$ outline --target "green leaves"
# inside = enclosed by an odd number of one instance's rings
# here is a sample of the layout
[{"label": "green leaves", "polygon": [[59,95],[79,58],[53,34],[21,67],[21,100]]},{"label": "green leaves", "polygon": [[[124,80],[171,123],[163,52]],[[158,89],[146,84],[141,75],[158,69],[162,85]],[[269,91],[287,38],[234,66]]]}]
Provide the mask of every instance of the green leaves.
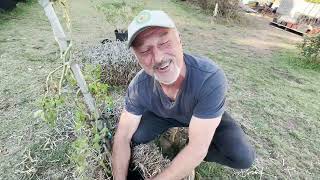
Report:
[{"label": "green leaves", "polygon": [[320,35],[316,35],[318,36],[308,37],[306,37],[303,42],[304,43],[299,44],[299,48],[301,49],[301,54],[306,58],[304,59],[312,63],[320,63]]},{"label": "green leaves", "polygon": [[58,108],[64,103],[64,99],[60,96],[52,96],[50,97],[45,97],[42,102],[42,110],[38,111],[33,115],[36,117],[40,117],[47,123],[52,127],[54,127],[56,122],[58,112]]},{"label": "green leaves", "polygon": [[96,96],[99,97],[104,96],[102,95],[107,95],[109,89],[109,85],[107,84],[106,84],[99,82],[94,82],[89,84],[89,89],[90,93],[91,93]]},{"label": "green leaves", "polygon": [[[97,7],[98,10],[104,13],[106,20],[112,25],[116,27],[116,29],[121,28],[125,28],[134,17],[134,16],[138,14],[138,12],[142,10],[144,6],[144,1],[142,0],[129,0],[123,1],[125,0],[120,1],[118,0],[114,0],[112,1],[106,2],[99,5]],[[123,27],[117,27],[119,26],[125,26]]]},{"label": "green leaves", "polygon": [[73,152],[71,156],[71,158],[72,162],[76,164],[76,169],[79,175],[81,176],[86,169],[88,165],[86,159],[89,155],[88,137],[87,137],[85,135],[78,137],[72,144]]},{"label": "green leaves", "polygon": [[306,2],[315,3],[320,3],[320,0],[306,0]]}]

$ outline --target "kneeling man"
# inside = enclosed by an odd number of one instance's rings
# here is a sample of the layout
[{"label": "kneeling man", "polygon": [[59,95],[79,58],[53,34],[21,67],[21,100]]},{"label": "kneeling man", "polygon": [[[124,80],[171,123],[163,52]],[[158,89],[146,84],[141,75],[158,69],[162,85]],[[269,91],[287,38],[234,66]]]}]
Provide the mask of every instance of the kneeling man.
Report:
[{"label": "kneeling man", "polygon": [[160,180],[177,180],[185,177],[197,166],[203,161],[214,162],[238,169],[245,169],[250,167],[254,160],[255,154],[242,129],[225,111],[225,105],[227,85],[226,78],[222,69],[209,59],[188,54],[183,52],[181,40],[174,23],[168,15],[162,11],[154,11],[144,10],[132,21],[128,28],[128,45],[133,51],[142,69],[131,82],[127,90],[125,101],[125,108],[121,115],[114,141],[112,159],[114,180],[126,180],[131,150],[131,145],[149,142],[171,127],[189,127],[189,142],[175,157],[168,168],[152,179]]}]

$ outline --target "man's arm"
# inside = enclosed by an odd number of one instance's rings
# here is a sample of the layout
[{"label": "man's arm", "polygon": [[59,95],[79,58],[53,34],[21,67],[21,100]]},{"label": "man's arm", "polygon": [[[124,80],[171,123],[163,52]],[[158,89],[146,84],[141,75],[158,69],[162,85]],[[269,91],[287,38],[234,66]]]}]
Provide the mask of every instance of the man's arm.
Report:
[{"label": "man's arm", "polygon": [[113,176],[115,180],[126,180],[128,171],[128,167],[131,153],[130,146],[131,139],[138,126],[140,122],[141,116],[134,115],[124,110],[121,115],[117,130],[114,139],[112,155],[112,162]]},{"label": "man's arm", "polygon": [[165,179],[172,180],[179,180],[183,178],[189,174],[192,170],[202,162],[206,155],[209,147],[211,143],[214,133],[221,120],[221,116],[216,118],[210,119],[201,119],[193,116],[190,123],[189,128],[189,142],[187,146],[174,158],[170,166],[161,173],[151,180],[161,180]]}]

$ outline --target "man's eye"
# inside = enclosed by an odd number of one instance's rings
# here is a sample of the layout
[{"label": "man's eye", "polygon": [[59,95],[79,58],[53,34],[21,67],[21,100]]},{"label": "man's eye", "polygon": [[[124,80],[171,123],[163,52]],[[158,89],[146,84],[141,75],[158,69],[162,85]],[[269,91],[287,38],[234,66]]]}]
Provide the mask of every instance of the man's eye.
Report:
[{"label": "man's eye", "polygon": [[144,50],[139,53],[145,54],[148,53],[149,50]]},{"label": "man's eye", "polygon": [[170,40],[166,41],[160,44],[160,45],[164,45],[168,43],[169,41]]}]

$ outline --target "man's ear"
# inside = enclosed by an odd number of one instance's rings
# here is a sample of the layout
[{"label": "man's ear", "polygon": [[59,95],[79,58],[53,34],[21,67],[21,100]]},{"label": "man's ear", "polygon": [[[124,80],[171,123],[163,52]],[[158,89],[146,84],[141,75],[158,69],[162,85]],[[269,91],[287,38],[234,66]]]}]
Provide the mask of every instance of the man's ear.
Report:
[{"label": "man's ear", "polygon": [[136,54],[134,49],[132,48],[134,47],[130,47],[130,49],[132,53],[138,62],[138,58]]}]

